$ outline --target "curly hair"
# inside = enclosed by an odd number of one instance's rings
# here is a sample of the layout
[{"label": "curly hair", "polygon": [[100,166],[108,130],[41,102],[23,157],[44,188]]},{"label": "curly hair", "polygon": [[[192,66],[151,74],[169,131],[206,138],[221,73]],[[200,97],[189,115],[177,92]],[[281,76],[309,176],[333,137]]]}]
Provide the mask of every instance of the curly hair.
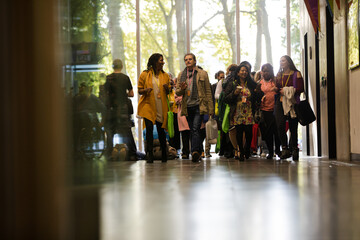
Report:
[{"label": "curly hair", "polygon": [[153,54],[152,54],[148,60],[147,66],[147,70],[150,70],[151,68],[155,69],[156,64],[161,57],[163,57],[163,55],[159,53],[155,53]]}]

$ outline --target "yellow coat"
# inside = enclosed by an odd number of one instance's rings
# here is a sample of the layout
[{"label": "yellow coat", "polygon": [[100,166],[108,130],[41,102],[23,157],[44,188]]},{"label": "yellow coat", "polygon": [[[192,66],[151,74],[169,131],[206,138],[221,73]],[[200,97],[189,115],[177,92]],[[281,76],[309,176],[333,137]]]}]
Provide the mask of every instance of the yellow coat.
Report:
[{"label": "yellow coat", "polygon": [[[149,95],[141,95],[138,105],[138,115],[143,118],[145,118],[151,121],[155,124],[156,118],[156,109],[154,92],[152,90]],[[159,76],[159,83],[162,106],[163,115],[163,119],[162,128],[167,129],[167,117],[168,107],[166,97],[166,92],[163,86],[165,84],[169,85],[170,79],[168,74],[164,72],[160,71]],[[139,78],[138,85],[138,90],[143,89],[149,88],[153,88],[153,84],[152,80],[153,74],[153,69],[147,70],[142,72]],[[170,90],[170,85],[169,88]]]}]

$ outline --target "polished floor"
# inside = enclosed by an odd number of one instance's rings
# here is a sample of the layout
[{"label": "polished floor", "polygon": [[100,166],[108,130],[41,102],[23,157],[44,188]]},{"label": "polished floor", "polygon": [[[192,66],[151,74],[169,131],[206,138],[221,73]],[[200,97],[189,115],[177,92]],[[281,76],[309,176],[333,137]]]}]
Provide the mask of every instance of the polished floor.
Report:
[{"label": "polished floor", "polygon": [[232,159],[227,159],[213,154],[213,158],[205,159],[200,163],[193,163],[188,160],[170,160],[166,164],[156,160],[154,164],[147,164],[143,161],[131,162],[108,162],[98,161],[77,163],[74,167],[72,188],[74,209],[74,226],[80,239],[99,239],[112,240],[118,239],[141,240],[208,240],[212,239],[223,240],[253,239],[257,240],[270,239],[282,240],[311,239],[360,239],[360,164],[351,162],[343,162],[311,157],[300,157],[300,162],[261,159],[255,158],[242,162]]}]

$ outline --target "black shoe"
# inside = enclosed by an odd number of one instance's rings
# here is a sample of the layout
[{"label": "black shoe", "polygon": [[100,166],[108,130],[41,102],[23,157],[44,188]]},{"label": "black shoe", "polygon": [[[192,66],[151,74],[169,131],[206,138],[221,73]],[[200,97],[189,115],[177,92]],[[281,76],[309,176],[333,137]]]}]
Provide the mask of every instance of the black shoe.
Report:
[{"label": "black shoe", "polygon": [[145,162],[149,163],[153,163],[154,162],[154,158],[153,155],[148,153],[146,156],[146,160],[148,160]]},{"label": "black shoe", "polygon": [[187,154],[182,154],[182,159],[189,159],[189,155]]},{"label": "black shoe", "polygon": [[231,158],[235,157],[234,156],[234,153],[230,152],[232,153],[228,153],[228,152],[224,154],[224,157],[228,159]]},{"label": "black shoe", "polygon": [[239,158],[239,161],[243,161],[241,162],[245,161],[245,158],[243,154],[241,154]]},{"label": "black shoe", "polygon": [[292,153],[293,161],[298,161],[299,159],[299,149],[294,149]]},{"label": "black shoe", "polygon": [[291,155],[291,154],[289,150],[290,149],[284,148],[282,151],[280,158],[282,159],[286,159],[292,156]]},{"label": "black shoe", "polygon": [[192,153],[192,162],[199,162],[200,160],[200,154],[199,153],[195,151],[195,152]]},{"label": "black shoe", "polygon": [[270,159],[269,160],[273,159],[273,154],[268,154],[266,158],[266,159]]}]

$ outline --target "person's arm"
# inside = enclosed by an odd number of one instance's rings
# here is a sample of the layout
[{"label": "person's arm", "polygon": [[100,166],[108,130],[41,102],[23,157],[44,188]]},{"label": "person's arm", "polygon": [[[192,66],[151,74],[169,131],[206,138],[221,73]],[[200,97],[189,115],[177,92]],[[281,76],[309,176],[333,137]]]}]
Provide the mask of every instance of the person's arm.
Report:
[{"label": "person's arm", "polygon": [[130,91],[129,89],[128,96],[129,97],[134,97],[134,92],[132,88]]},{"label": "person's arm", "polygon": [[299,95],[303,92],[304,92],[304,81],[302,76],[300,72],[298,70],[296,78],[296,94],[300,94]]},{"label": "person's arm", "polygon": [[166,73],[162,73],[166,75],[166,82],[167,83],[163,84],[163,87],[165,91],[165,92],[167,96],[170,92],[170,78],[168,74]]},{"label": "person's arm", "polygon": [[185,90],[187,87],[186,82],[182,82],[180,81],[181,79],[182,72],[180,72],[177,79],[176,90],[176,95],[181,96],[183,96],[185,94]]},{"label": "person's arm", "polygon": [[240,90],[238,89],[234,89],[234,85],[232,81],[227,83],[226,87],[223,92],[224,92],[224,102],[227,104],[232,104],[236,103],[238,94],[239,94]]},{"label": "person's arm", "polygon": [[209,75],[205,72],[206,77],[205,78],[205,91],[208,104],[209,111],[209,115],[214,115],[214,106],[212,94],[210,82],[208,76]]},{"label": "person's arm", "polygon": [[127,75],[127,85],[128,95],[127,93],[128,97],[133,97],[134,95],[134,93],[131,81],[129,77]]},{"label": "person's arm", "polygon": [[145,82],[147,74],[147,72],[143,71],[145,72],[142,72],[139,78],[138,85],[138,93],[141,95],[148,95],[152,90],[152,88],[145,88]]}]

